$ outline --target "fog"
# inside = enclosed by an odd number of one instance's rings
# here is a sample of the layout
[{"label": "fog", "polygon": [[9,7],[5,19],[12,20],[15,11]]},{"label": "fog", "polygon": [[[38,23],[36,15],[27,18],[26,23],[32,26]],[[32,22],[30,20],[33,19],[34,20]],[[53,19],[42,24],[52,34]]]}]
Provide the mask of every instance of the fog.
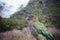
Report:
[{"label": "fog", "polygon": [[0,16],[4,18],[8,18],[18,10],[18,7],[19,9],[22,5],[23,8],[26,7],[29,2],[29,0],[0,0]]}]

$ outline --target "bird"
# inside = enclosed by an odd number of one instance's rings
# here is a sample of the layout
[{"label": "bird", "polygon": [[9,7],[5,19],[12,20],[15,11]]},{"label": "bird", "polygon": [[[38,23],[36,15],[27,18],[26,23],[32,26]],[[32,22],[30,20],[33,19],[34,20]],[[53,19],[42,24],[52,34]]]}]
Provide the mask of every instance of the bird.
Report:
[{"label": "bird", "polygon": [[[33,24],[32,29],[34,29],[36,35],[38,35],[37,38],[35,36],[36,40],[54,40],[53,37],[53,36],[47,29],[43,24],[44,23],[42,23],[38,21],[38,17],[31,15],[29,15],[27,19],[27,20],[30,24],[31,25],[32,23],[32,26]],[[30,27],[31,27],[31,26],[30,25]]]},{"label": "bird", "polygon": [[20,11],[25,7],[27,6],[30,0],[0,0],[0,16],[3,18],[8,18],[15,13],[20,10]]}]

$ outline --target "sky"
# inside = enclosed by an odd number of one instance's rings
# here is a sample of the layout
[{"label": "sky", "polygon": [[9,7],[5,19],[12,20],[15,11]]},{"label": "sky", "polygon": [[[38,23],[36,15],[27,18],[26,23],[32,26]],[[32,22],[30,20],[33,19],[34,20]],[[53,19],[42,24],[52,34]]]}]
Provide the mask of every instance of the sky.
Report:
[{"label": "sky", "polygon": [[[18,8],[20,8],[23,4],[23,7],[26,7],[28,5],[29,1],[30,0],[0,0],[0,6],[4,7],[2,8],[4,9],[0,10],[0,16],[4,18],[8,18],[18,10]],[[0,9],[1,9],[1,8],[0,7]]]}]

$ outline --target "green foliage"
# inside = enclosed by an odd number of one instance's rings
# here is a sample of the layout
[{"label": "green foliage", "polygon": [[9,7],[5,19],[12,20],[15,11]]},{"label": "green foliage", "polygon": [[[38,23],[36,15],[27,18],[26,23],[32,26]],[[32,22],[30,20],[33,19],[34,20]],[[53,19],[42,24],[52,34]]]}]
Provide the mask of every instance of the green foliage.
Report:
[{"label": "green foliage", "polygon": [[59,6],[60,2],[59,0],[33,0],[31,1],[30,2],[27,7],[25,7],[22,11],[18,12],[11,17],[14,18],[19,18],[27,16],[27,14],[30,14],[28,13],[35,15],[39,17],[39,21],[45,24],[47,25],[45,26],[52,26],[50,27],[54,26],[60,29],[60,4]]},{"label": "green foliage", "polygon": [[13,19],[0,19],[0,31],[4,31],[16,29],[23,29],[21,28],[26,27],[26,21],[25,20]]},{"label": "green foliage", "polygon": [[[46,8],[43,12],[47,17],[47,21],[55,26],[56,28],[60,29],[60,10],[59,12],[60,8],[60,4],[59,6],[60,2],[59,4],[60,1],[58,0],[47,0],[46,7]],[[47,11],[47,12],[46,13],[46,11]]]}]

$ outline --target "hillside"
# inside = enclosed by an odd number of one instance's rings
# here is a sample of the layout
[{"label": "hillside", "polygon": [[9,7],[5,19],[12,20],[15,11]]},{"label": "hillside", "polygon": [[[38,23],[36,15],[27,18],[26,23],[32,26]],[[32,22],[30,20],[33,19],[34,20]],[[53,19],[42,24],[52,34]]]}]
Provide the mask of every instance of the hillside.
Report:
[{"label": "hillside", "polygon": [[11,18],[15,18],[20,19],[23,17],[25,18],[28,14],[32,14],[38,16],[40,21],[41,22],[45,24],[47,26],[54,27],[58,27],[56,28],[60,29],[60,13],[59,15],[60,11],[59,12],[60,8],[60,4],[59,6],[60,2],[59,0],[31,0],[27,7],[26,7],[22,10],[18,12],[15,13],[17,14],[12,15]]}]

